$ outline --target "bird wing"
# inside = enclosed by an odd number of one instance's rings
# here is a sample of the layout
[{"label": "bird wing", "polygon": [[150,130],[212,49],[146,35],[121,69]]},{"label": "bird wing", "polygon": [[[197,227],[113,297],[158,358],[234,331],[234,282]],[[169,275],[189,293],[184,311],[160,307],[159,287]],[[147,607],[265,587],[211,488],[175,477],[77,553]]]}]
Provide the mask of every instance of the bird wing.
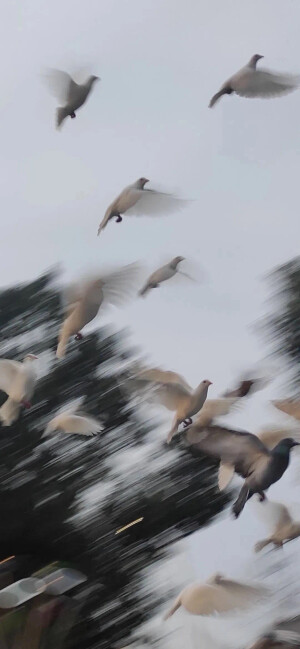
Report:
[{"label": "bird wing", "polygon": [[200,426],[208,426],[213,420],[215,418],[219,416],[224,416],[230,413],[232,410],[240,405],[239,399],[235,398],[222,398],[218,399],[206,400],[199,414],[196,419],[196,423]]},{"label": "bird wing", "polygon": [[213,426],[202,428],[198,424],[194,424],[187,429],[186,438],[187,443],[201,452],[217,458],[226,464],[234,465],[235,471],[244,477],[248,474],[252,467],[259,461],[269,457],[268,451],[262,442],[253,434],[246,432],[241,432],[218,426]]},{"label": "bird wing", "polygon": [[115,305],[121,305],[127,301],[127,299],[135,293],[140,280],[141,267],[140,264],[136,262],[123,267],[110,273],[101,276],[101,280],[103,284],[103,295],[106,302]]},{"label": "bird wing", "polygon": [[300,420],[300,402],[287,399],[285,400],[276,400],[272,402],[275,407],[279,410],[287,414],[297,420]]},{"label": "bird wing", "polygon": [[55,69],[50,69],[46,75],[46,77],[50,91],[62,104],[67,104],[77,91],[79,87],[74,81],[69,74],[63,71]]},{"label": "bird wing", "polygon": [[190,392],[183,386],[179,384],[173,383],[168,383],[160,384],[158,383],[154,392],[154,399],[171,411],[176,411],[186,404],[187,400],[189,400],[191,396]]},{"label": "bird wing", "polygon": [[257,434],[257,436],[268,449],[272,449],[282,440],[289,436],[295,439],[300,439],[300,433],[294,430],[295,429],[289,430],[287,427],[283,429],[269,427],[265,429],[260,430]]},{"label": "bird wing", "polygon": [[127,216],[137,216],[141,215],[146,216],[160,216],[177,212],[182,210],[188,205],[189,201],[177,198],[171,194],[167,194],[153,190],[134,190],[139,192],[140,196],[138,201],[136,200],[132,207],[127,208]]},{"label": "bird wing", "polygon": [[0,390],[8,395],[14,382],[21,368],[21,363],[11,360],[4,359],[0,361]]},{"label": "bird wing", "polygon": [[271,97],[286,94],[293,91],[299,85],[299,81],[298,77],[290,75],[276,74],[261,69],[250,75],[241,76],[237,84],[234,88],[237,95],[250,98],[255,97]]},{"label": "bird wing", "polygon": [[157,383],[162,384],[177,384],[183,387],[188,392],[191,394],[193,391],[191,387],[180,374],[172,371],[165,371],[158,368],[149,369],[143,370],[137,374],[135,378],[141,381]]},{"label": "bird wing", "polygon": [[61,420],[60,425],[66,433],[75,434],[80,434],[88,436],[94,435],[103,430],[102,424],[97,420],[82,413],[77,415],[69,415],[65,416],[63,420]]}]

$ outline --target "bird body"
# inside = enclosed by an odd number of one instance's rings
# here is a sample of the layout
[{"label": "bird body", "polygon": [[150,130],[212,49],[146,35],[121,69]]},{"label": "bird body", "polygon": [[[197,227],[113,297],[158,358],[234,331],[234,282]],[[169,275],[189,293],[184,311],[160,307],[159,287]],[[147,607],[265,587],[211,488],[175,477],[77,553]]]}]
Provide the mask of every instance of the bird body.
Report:
[{"label": "bird body", "polygon": [[186,201],[165,193],[149,189],[145,189],[145,185],[149,180],[142,177],[132,184],[125,187],[113,202],[108,207],[98,229],[98,236],[107,225],[110,220],[115,217],[117,222],[121,222],[123,214],[139,216],[160,216],[168,213],[172,213],[186,205]]},{"label": "bird body", "polygon": [[257,63],[263,56],[255,53],[251,58],[247,64],[225,82],[217,93],[212,98],[209,105],[210,109],[223,95],[235,93],[243,97],[252,98],[260,97],[263,98],[286,94],[296,89],[299,83],[299,79],[295,76],[269,72],[268,70],[257,69]]},{"label": "bird body", "polygon": [[97,315],[101,305],[104,301],[111,304],[117,304],[123,301],[129,295],[132,290],[139,273],[139,264],[131,264],[114,272],[96,277],[91,277],[83,283],[73,287],[70,292],[70,296],[66,293],[67,304],[66,313],[67,316],[62,325],[59,334],[59,340],[56,355],[59,358],[64,357],[68,340],[73,333],[78,337],[82,328],[94,319]]},{"label": "bird body", "polygon": [[150,290],[159,286],[163,282],[173,277],[178,271],[178,264],[185,259],[179,256],[173,259],[167,264],[158,269],[153,273],[152,273],[143,287],[139,292],[139,295],[142,296],[146,295]]},{"label": "bird body", "polygon": [[91,91],[95,81],[99,80],[99,77],[92,75],[82,84],[77,84],[68,73],[58,70],[50,70],[47,76],[51,88],[63,103],[63,105],[57,109],[57,129],[61,126],[66,117],[71,116],[69,117],[76,118],[75,111],[79,109],[85,102]]},{"label": "bird body", "polygon": [[165,620],[172,616],[181,606],[192,615],[210,616],[216,613],[224,613],[231,610],[247,608],[252,603],[254,603],[258,596],[261,596],[267,591],[261,587],[256,587],[233,581],[227,579],[218,574],[213,576],[205,584],[192,584],[183,589],[175,601],[172,607],[164,617]]},{"label": "bird body", "polygon": [[36,373],[33,362],[37,357],[32,354],[28,354],[22,362],[5,359],[0,360],[0,389],[8,394],[8,398],[0,408],[0,419],[5,426],[10,426],[18,417],[22,403],[26,407],[30,407],[29,401],[33,395],[36,379]]},{"label": "bird body", "polygon": [[186,436],[187,442],[201,452],[220,459],[223,464],[234,467],[234,471],[245,479],[237,500],[233,506],[233,514],[238,517],[248,500],[255,493],[259,493],[261,500],[265,498],[264,491],[281,478],[288,466],[290,457],[290,449],[299,444],[295,440],[288,438],[281,440],[273,450],[269,450],[255,435],[245,432],[241,432],[218,426],[202,427],[195,424],[188,428]]},{"label": "bird body", "polygon": [[289,510],[283,503],[268,500],[264,500],[263,504],[256,505],[260,508],[256,510],[261,514],[264,521],[269,517],[271,524],[272,531],[269,537],[258,542],[255,546],[255,552],[259,552],[265,547],[272,544],[276,547],[282,547],[283,543],[290,541],[300,536],[300,522],[298,522],[293,519]]},{"label": "bird body", "polygon": [[191,423],[191,419],[202,407],[206,399],[209,387],[212,383],[207,380],[203,380],[194,391],[183,377],[175,372],[165,371],[158,368],[153,368],[140,371],[133,377],[133,386],[139,389],[139,382],[142,387],[148,387],[152,390],[149,395],[150,399],[155,401],[169,410],[176,412],[171,429],[167,438],[168,444],[176,432],[180,424],[187,421]]}]

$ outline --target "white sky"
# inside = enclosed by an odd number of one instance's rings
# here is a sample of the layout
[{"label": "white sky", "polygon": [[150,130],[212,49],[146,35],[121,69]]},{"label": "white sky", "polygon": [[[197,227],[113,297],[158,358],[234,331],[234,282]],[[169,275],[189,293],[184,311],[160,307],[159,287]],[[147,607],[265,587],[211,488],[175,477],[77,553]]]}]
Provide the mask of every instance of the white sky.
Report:
[{"label": "white sky", "polygon": [[[300,48],[299,39],[300,3],[296,0],[90,0],[76,3],[72,0],[13,0],[2,4],[1,36],[2,62],[0,116],[2,171],[1,175],[2,215],[0,268],[3,285],[32,278],[48,267],[60,261],[71,276],[90,264],[130,263],[140,258],[151,272],[162,260],[179,254],[197,261],[208,275],[204,284],[168,284],[112,316],[117,325],[130,324],[134,340],[158,365],[180,371],[193,385],[208,377],[214,383],[209,396],[216,396],[233,381],[238,371],[258,360],[267,351],[250,327],[264,312],[268,286],[261,280],[264,273],[299,253],[299,126],[300,93],[267,101],[225,97],[211,112],[207,107],[210,98],[225,79],[257,52],[265,55],[264,66],[277,70],[299,72]],[[175,189],[181,196],[196,199],[185,212],[162,219],[124,218],[122,225],[109,224],[100,238],[96,237],[97,228],[107,206],[121,189],[143,175],[168,190]],[[54,129],[56,104],[39,77],[47,67],[97,74],[102,79],[75,120],[67,120],[60,133]],[[245,410],[231,421],[253,431],[266,421],[280,421],[265,400],[279,395],[273,386],[251,400]],[[232,535],[247,534],[247,513],[232,529]],[[213,565],[211,538],[206,549]]]}]

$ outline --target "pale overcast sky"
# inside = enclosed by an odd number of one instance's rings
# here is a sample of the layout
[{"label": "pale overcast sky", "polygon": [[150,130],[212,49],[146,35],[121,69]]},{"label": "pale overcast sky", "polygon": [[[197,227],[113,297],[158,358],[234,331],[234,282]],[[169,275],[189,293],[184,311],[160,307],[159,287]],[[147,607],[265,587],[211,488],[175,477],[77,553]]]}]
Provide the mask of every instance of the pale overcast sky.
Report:
[{"label": "pale overcast sky", "polygon": [[[2,88],[0,105],[2,224],[0,265],[2,285],[29,279],[60,261],[70,276],[89,264],[126,263],[141,259],[151,272],[163,258],[180,255],[197,260],[207,273],[207,281],[201,285],[169,283],[121,312],[111,311],[113,322],[132,326],[133,338],[156,363],[181,372],[194,385],[205,377],[214,382],[209,395],[218,395],[235,377],[235,373],[259,359],[267,350],[249,327],[264,313],[268,286],[261,280],[265,272],[299,253],[299,204],[300,92],[272,100],[247,100],[233,96],[223,98],[211,111],[207,103],[223,81],[257,53],[265,55],[264,66],[278,71],[300,73],[299,0],[87,0],[78,3],[73,0],[12,0],[2,3],[1,37],[2,49]],[[142,175],[153,183],[195,200],[186,211],[163,219],[124,218],[121,224],[110,223],[99,239],[96,230],[107,206],[121,189]],[[57,67],[72,72],[83,70],[102,79],[75,120],[67,120],[60,133],[54,129],[56,103],[40,77],[46,67]],[[256,396],[243,413],[230,421],[252,430],[266,422],[280,419],[264,401],[277,395],[273,387]]]}]

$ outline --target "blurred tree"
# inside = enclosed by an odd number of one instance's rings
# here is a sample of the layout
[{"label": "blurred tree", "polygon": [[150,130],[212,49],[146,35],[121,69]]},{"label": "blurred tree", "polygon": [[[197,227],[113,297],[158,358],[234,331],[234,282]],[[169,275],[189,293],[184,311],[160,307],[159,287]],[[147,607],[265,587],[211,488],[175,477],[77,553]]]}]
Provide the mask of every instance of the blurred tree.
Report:
[{"label": "blurred tree", "polygon": [[278,354],[284,358],[292,372],[294,386],[299,388],[300,378],[300,272],[300,257],[298,257],[277,268],[271,273],[269,277],[272,289],[273,313],[264,321],[263,326],[268,335],[271,335],[276,354]]},{"label": "blurred tree", "polygon": [[[39,356],[40,375],[31,409],[22,411],[19,420],[9,428],[0,427],[0,513],[1,519],[0,560],[9,555],[29,555],[36,557],[36,567],[57,559],[70,561],[89,576],[89,591],[81,621],[69,635],[68,647],[79,649],[106,649],[122,645],[133,630],[153,613],[153,600],[142,597],[137,586],[141,579],[141,570],[163,555],[168,544],[208,523],[226,505],[227,497],[219,493],[216,483],[215,464],[204,458],[195,458],[179,445],[171,449],[151,436],[152,425],[144,423],[137,407],[130,403],[121,385],[124,380],[124,364],[129,362],[131,354],[125,335],[111,335],[107,327],[85,336],[81,342],[70,341],[66,358],[62,361],[56,361],[55,352],[58,330],[62,315],[55,273],[49,272],[33,282],[0,292],[0,357],[22,359],[29,351]],[[82,409],[104,421],[105,430],[95,438],[58,435],[42,438],[46,423],[62,405],[79,396],[84,398]],[[142,516],[143,521],[116,535],[119,528]],[[26,575],[26,564],[25,560],[21,577]],[[2,404],[7,396],[0,392]]]}]

